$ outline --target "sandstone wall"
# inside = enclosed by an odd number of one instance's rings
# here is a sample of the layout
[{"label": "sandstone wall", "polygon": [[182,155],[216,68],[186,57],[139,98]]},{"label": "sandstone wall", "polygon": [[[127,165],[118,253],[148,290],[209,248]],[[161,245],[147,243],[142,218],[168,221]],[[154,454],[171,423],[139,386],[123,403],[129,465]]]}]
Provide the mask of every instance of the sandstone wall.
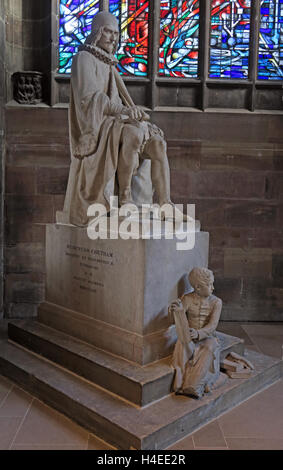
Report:
[{"label": "sandstone wall", "polygon": [[[196,214],[202,224],[202,229],[210,232],[210,267],[216,274],[215,291],[224,301],[223,319],[239,321],[281,321],[283,302],[283,235],[282,231],[283,209],[283,151],[282,114],[259,113],[175,112],[155,112],[152,119],[165,130],[168,141],[168,150],[172,179],[172,198],[176,203],[196,203]],[[8,107],[6,111],[7,135],[6,162],[6,237],[5,260],[6,269],[5,312],[8,317],[36,315],[36,305],[44,298],[45,267],[44,262],[44,242],[45,224],[55,222],[55,212],[63,207],[69,167],[69,152],[67,122],[67,109]]]}]

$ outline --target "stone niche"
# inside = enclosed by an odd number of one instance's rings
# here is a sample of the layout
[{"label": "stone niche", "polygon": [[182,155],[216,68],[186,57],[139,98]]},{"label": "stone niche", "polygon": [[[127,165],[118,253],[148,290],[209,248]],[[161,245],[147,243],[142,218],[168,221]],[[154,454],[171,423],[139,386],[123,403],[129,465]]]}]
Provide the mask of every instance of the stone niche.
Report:
[{"label": "stone niche", "polygon": [[58,224],[47,226],[46,239],[46,300],[39,308],[38,317],[40,322],[87,342],[99,348],[141,365],[147,364],[170,355],[176,339],[175,328],[168,317],[167,309],[170,302],[189,289],[187,274],[194,266],[207,266],[208,256],[209,234],[205,232],[195,232],[195,245],[193,249],[179,252],[176,248],[176,237],[170,240],[163,237],[159,240],[153,239],[141,239],[93,240],[88,237],[87,229]]}]

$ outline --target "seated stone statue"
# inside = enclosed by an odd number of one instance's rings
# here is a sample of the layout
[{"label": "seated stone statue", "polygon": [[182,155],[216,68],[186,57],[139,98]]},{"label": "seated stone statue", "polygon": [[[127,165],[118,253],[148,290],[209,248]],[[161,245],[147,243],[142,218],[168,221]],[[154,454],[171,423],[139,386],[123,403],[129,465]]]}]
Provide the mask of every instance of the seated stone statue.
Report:
[{"label": "seated stone statue", "polygon": [[194,268],[189,275],[189,281],[194,290],[192,293],[186,294],[179,299],[173,302],[169,308],[169,313],[174,316],[178,338],[174,351],[172,364],[175,369],[175,373],[173,389],[176,393],[188,395],[197,398],[201,398],[205,392],[209,392],[217,382],[221,382],[220,373],[220,348],[216,334],[216,329],[218,325],[222,307],[222,301],[212,294],[214,278],[212,271],[205,268]]},{"label": "seated stone statue", "polygon": [[63,213],[65,223],[71,223],[83,227],[89,223],[87,213],[88,207],[95,203],[103,204],[109,211],[111,195],[118,193],[120,206],[131,201],[138,205],[152,202],[153,188],[156,193],[160,207],[164,204],[172,204],[170,200],[170,174],[163,131],[149,121],[149,117],[140,107],[135,106],[116,68],[117,62],[114,56],[117,47],[119,36],[118,24],[115,16],[107,12],[100,12],[94,17],[91,33],[74,58],[72,66],[69,114],[69,127],[71,154],[71,164],[68,184]]}]

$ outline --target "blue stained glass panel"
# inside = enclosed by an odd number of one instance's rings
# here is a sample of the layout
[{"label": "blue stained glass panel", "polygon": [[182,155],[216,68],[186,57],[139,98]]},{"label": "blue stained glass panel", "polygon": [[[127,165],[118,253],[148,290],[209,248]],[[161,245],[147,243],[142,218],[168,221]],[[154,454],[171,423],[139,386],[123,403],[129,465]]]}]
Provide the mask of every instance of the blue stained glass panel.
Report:
[{"label": "blue stained glass panel", "polygon": [[265,80],[283,80],[283,0],[261,0],[261,11],[260,24],[259,43],[258,66],[258,79]]},{"label": "blue stained glass panel", "polygon": [[199,0],[180,1],[176,0],[160,0],[160,38],[159,61],[159,76],[178,77],[194,78],[198,76],[199,29]]},{"label": "blue stained glass panel", "polygon": [[71,73],[71,67],[73,55],[77,53],[79,45],[83,43],[91,31],[91,25],[93,17],[99,10],[99,0],[60,0],[59,46],[59,66],[58,73],[67,74]]},{"label": "blue stained glass panel", "polygon": [[211,5],[211,22],[210,45],[210,53],[209,78],[248,79],[249,57],[250,29],[250,18],[251,0],[212,0]]}]

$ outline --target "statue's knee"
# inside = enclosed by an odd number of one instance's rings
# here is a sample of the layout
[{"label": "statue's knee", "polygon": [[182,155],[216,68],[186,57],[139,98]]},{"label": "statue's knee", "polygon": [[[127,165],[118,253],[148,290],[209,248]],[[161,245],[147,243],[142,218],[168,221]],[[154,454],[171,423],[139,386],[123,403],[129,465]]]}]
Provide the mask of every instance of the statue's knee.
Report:
[{"label": "statue's knee", "polygon": [[155,137],[157,138],[153,139],[153,143],[156,149],[163,153],[167,152],[166,151],[166,142],[160,137]]},{"label": "statue's knee", "polygon": [[205,348],[211,352],[214,352],[217,348],[217,344],[218,346],[217,340],[214,338],[207,338],[205,341]]},{"label": "statue's knee", "polygon": [[124,128],[122,136],[122,143],[126,146],[127,150],[132,151],[130,150],[138,151],[142,143],[143,139],[143,135],[142,131],[137,128],[130,126],[128,126]]},{"label": "statue's knee", "polygon": [[167,148],[166,143],[162,138],[157,138],[159,137],[152,139],[150,143],[151,157],[157,159],[162,160],[166,158],[166,152]]}]

